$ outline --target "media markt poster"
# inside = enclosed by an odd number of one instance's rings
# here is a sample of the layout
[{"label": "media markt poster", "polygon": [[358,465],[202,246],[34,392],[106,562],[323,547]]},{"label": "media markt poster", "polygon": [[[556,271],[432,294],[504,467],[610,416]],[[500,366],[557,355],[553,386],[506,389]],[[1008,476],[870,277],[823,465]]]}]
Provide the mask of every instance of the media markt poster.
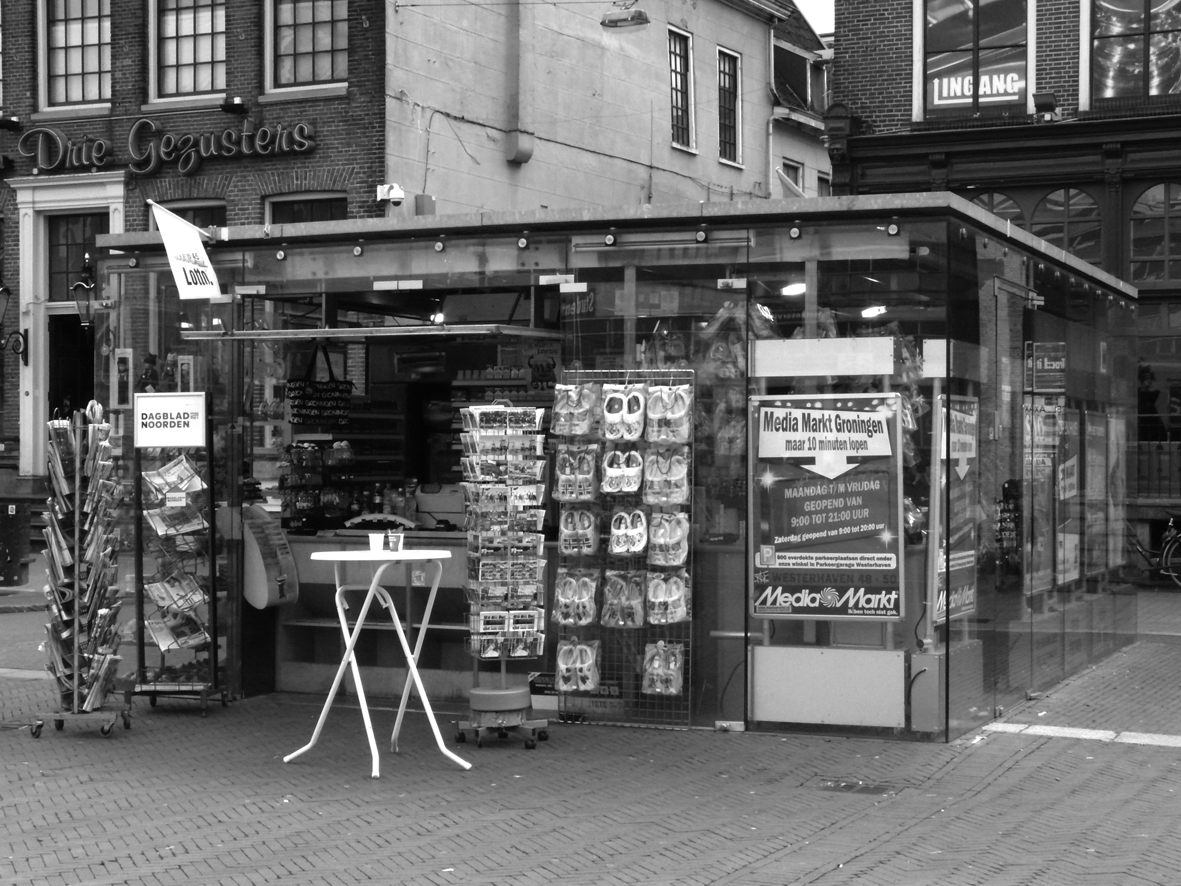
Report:
[{"label": "media markt poster", "polygon": [[750,410],[757,444],[750,482],[753,513],[751,613],[758,618],[899,619],[902,615],[901,453],[900,398],[898,394],[857,394],[753,398]]},{"label": "media markt poster", "polygon": [[[933,620],[937,625],[975,612],[977,592],[976,577],[979,509],[978,492],[978,461],[979,411],[977,398],[941,395],[938,401],[948,424],[946,432],[941,434],[941,484],[945,488],[946,516],[939,524],[946,524],[948,536],[940,545],[941,554],[937,569],[937,594]],[[931,532],[940,532],[940,526],[931,526]]]}]

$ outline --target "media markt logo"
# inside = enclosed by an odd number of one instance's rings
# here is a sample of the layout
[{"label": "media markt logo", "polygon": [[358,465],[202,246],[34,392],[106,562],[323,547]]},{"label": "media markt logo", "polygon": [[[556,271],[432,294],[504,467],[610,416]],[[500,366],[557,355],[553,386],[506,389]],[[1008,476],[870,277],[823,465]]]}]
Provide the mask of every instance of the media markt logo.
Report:
[{"label": "media markt logo", "polygon": [[842,592],[830,586],[818,591],[803,589],[796,591],[785,590],[782,586],[776,587],[768,586],[759,594],[754,605],[755,611],[761,614],[805,614],[812,612],[840,610],[842,614],[857,615],[895,615],[899,595],[897,591],[885,591],[869,592],[863,587],[859,588],[851,587]]}]

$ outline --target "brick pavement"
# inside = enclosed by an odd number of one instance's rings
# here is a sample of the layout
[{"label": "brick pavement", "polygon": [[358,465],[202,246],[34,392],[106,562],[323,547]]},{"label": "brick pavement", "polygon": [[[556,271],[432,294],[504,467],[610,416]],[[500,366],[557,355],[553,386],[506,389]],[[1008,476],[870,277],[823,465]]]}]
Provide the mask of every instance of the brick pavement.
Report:
[{"label": "brick pavement", "polygon": [[[280,759],[306,741],[317,717],[318,698],[278,694],[237,701],[202,718],[195,703],[162,699],[156,709],[137,699],[131,728],[104,739],[91,721],[73,721],[32,741],[26,719],[45,705],[47,682],[6,671],[0,679],[0,883],[41,884],[358,884],[776,884],[1177,884],[1181,842],[1173,810],[1181,793],[1181,762],[1175,748],[979,731],[949,745],[836,738],[552,725],[551,740],[528,752],[515,740],[457,747],[475,766],[465,773],[436,751],[423,714],[410,715],[399,754],[383,753],[381,780],[371,780],[359,712],[346,701],[333,710],[318,746],[290,765]],[[1173,644],[1139,643],[1004,718],[1016,727],[1027,722],[1181,731]],[[388,703],[374,714],[379,737],[393,726]]]}]

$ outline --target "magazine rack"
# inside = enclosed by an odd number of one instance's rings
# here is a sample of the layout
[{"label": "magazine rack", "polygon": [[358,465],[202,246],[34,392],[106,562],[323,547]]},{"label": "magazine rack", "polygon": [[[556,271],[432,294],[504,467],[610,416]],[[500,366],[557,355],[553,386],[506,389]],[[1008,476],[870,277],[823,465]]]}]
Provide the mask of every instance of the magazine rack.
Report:
[{"label": "magazine rack", "polygon": [[[137,668],[134,686],[126,695],[147,695],[153,708],[160,697],[200,700],[202,717],[207,715],[210,697],[219,697],[224,708],[229,698],[219,668],[219,641],[216,532],[212,511],[212,430],[207,420],[203,461],[205,478],[186,448],[163,449],[159,458],[145,459],[137,447],[134,454],[136,556],[135,560]],[[151,573],[146,573],[145,554],[151,558]],[[148,665],[149,649],[158,661]]]},{"label": "magazine rack", "polygon": [[[530,718],[531,694],[529,686],[507,686],[507,662],[537,658],[545,653],[545,576],[544,537],[541,532],[545,512],[544,435],[539,432],[544,409],[531,407],[513,407],[504,400],[490,404],[462,409],[464,456],[462,462],[467,513],[468,559],[466,594],[469,606],[470,650],[473,657],[473,687],[469,695],[470,719],[458,722],[457,742],[466,742],[467,730],[472,732],[478,747],[490,732],[504,738],[511,734],[523,739],[527,750],[548,738],[548,720]],[[498,662],[500,667],[500,687],[480,687],[480,664]]]},{"label": "magazine rack", "polygon": [[71,418],[48,421],[48,456],[49,492],[43,533],[47,546],[47,614],[45,649],[59,707],[51,713],[34,716],[30,735],[39,737],[46,718],[60,731],[67,719],[89,717],[102,720],[101,734],[109,737],[119,716],[126,730],[130,728],[130,707],[106,707],[121,658],[117,653],[121,636],[116,623],[121,604],[118,598],[117,570],[118,534],[112,530],[120,495],[109,444],[110,424],[103,421],[102,408],[92,401],[85,413],[75,412]]}]

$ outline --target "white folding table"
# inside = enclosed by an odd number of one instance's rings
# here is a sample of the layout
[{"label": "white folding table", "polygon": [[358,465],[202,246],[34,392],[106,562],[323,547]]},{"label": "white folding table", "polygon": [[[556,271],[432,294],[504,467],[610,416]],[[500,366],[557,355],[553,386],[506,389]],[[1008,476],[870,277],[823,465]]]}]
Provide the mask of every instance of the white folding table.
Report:
[{"label": "white folding table", "polygon": [[[372,756],[372,777],[379,778],[379,756],[360,673],[354,654],[354,649],[365,622],[371,604],[375,597],[389,613],[407,661],[408,677],[404,685],[395,725],[391,737],[391,750],[397,751],[397,741],[408,702],[411,685],[416,687],[440,751],[466,770],[472,765],[446,747],[418,672],[417,663],[442,574],[442,560],[450,558],[450,550],[414,549],[401,551],[345,550],[317,551],[311,553],[311,560],[333,561],[336,589],[335,602],[342,632],[347,642],[344,654],[310,741],[303,747],[284,757],[284,762],[289,762],[313,747],[317,742],[347,666],[351,666]],[[411,649],[390,595],[381,584],[382,575],[390,565],[423,562],[434,567],[434,574],[415,646]],[[359,612],[355,626],[350,630],[346,616],[345,592],[358,586],[345,584],[344,575],[346,563],[369,562],[378,564]]]}]

